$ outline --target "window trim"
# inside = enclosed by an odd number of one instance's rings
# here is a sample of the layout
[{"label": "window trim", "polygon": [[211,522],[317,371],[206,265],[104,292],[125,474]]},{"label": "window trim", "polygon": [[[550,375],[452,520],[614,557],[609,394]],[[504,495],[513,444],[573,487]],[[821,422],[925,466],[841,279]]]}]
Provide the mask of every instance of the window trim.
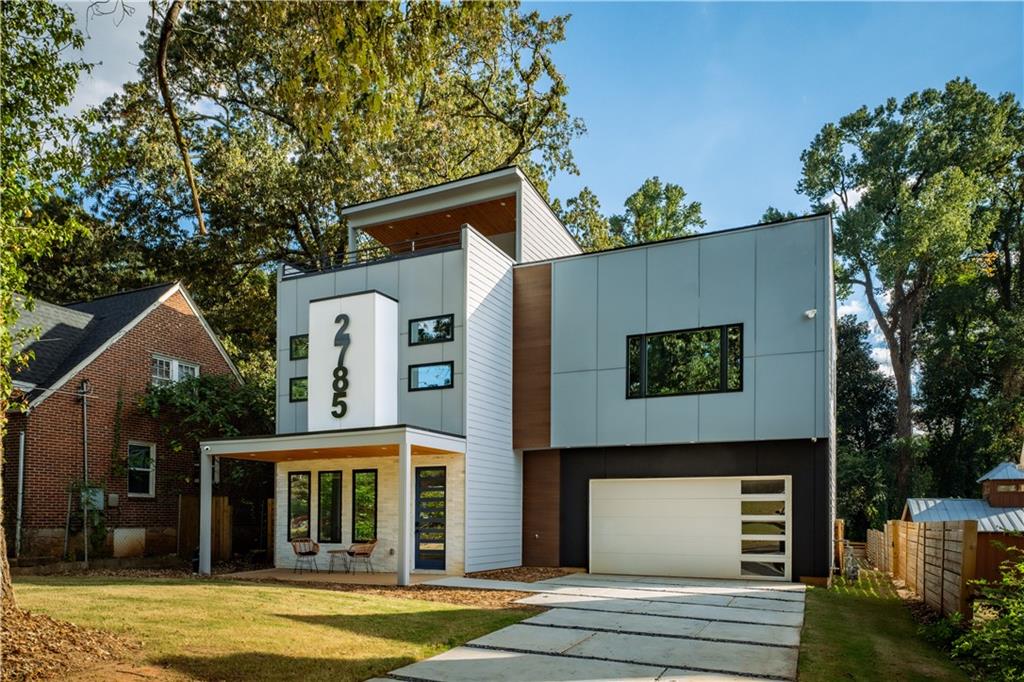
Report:
[{"label": "window trim", "polygon": [[[442,314],[410,319],[407,328],[408,334],[407,345],[411,347],[416,346],[430,345],[440,343],[447,343],[455,341],[455,327],[454,314],[450,313],[446,314]],[[413,342],[413,337],[412,328],[415,323],[430,320],[437,320],[447,318],[451,320],[451,328],[452,332],[450,338],[426,341]]]},{"label": "window trim", "polygon": [[[316,533],[318,542],[326,544],[339,544],[343,543],[343,489],[344,491],[343,481],[344,477],[343,470],[337,469],[325,470],[317,470],[317,518]],[[338,474],[338,485],[341,486],[341,493],[339,497],[337,540],[328,539],[326,540],[321,537],[321,524],[322,512],[320,491],[321,493],[322,477],[326,474]]]},{"label": "window trim", "polygon": [[[300,334],[296,335],[289,336],[289,361],[309,360],[309,350],[308,346],[309,338],[309,334]],[[294,354],[294,341],[300,338],[305,338],[307,343],[306,348],[306,355],[299,357]]]},{"label": "window trim", "polygon": [[292,476],[307,475],[307,494],[309,498],[307,501],[310,531],[312,531],[312,478],[310,470],[287,471],[286,483],[287,488],[286,525],[286,541],[291,542],[295,540],[306,539],[312,539],[312,532],[309,532],[306,537],[293,537],[291,520],[292,518],[291,510],[292,506]]},{"label": "window trim", "polygon": [[[179,373],[179,369],[182,365],[196,368],[195,377],[198,378],[201,373],[201,366],[199,363],[183,360],[161,353],[151,353],[150,382],[151,385],[166,385],[176,383],[182,380]],[[154,384],[153,367],[152,361],[158,359],[170,363],[170,378],[166,383]]]},{"label": "window trim", "polygon": [[[408,392],[414,392],[436,390],[445,390],[455,388],[454,369],[454,361],[440,361],[436,362],[430,362],[408,365],[407,386]],[[431,386],[414,388],[412,378],[414,369],[425,367],[440,366],[445,364],[450,368],[451,374],[451,383],[446,386]]]},{"label": "window trim", "polygon": [[[133,440],[129,440],[126,445],[126,493],[127,497],[133,498],[152,499],[156,497],[156,443]],[[130,491],[130,486],[129,479],[131,470],[141,471],[145,470],[137,467],[132,467],[130,463],[130,450],[132,446],[145,447],[149,449],[150,455],[150,466],[148,470],[150,474],[149,481],[149,493],[134,493]]]},{"label": "window trim", "polygon": [[[378,518],[379,500],[379,474],[376,468],[369,469],[355,469],[351,471],[352,485],[351,528],[351,543],[366,542],[371,542],[377,540],[379,536]],[[358,474],[366,474],[372,472],[374,483],[374,505],[373,509],[374,529],[374,537],[370,539],[357,539],[356,532],[356,521],[357,517],[356,504],[356,480]]]},{"label": "window trim", "polygon": [[[625,399],[630,400],[700,395],[712,395],[726,393],[741,393],[744,389],[745,362],[742,348],[744,341],[744,323],[736,322],[692,328],[688,328],[628,335],[626,339],[625,368]],[[686,333],[696,333],[715,329],[720,330],[720,385],[727,387],[711,391],[689,391],[651,395],[647,395],[647,337]],[[739,327],[741,351],[739,358],[739,368],[740,372],[738,388],[728,388],[728,330],[732,327]],[[630,342],[634,339],[640,339],[640,352],[639,356],[640,372],[640,395],[630,396],[630,363],[629,352]]]},{"label": "window trim", "polygon": [[[289,403],[297,403],[308,402],[308,376],[298,376],[289,378],[289,386],[288,395]],[[299,380],[306,380],[306,387],[307,393],[306,398],[297,399],[293,397],[293,385]]]}]

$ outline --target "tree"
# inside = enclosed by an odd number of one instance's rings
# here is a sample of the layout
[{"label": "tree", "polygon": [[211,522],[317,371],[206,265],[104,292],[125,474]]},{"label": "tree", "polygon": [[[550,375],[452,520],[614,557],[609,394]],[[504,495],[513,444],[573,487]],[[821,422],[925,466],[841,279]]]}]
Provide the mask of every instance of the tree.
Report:
[{"label": "tree", "polygon": [[784,212],[772,206],[768,206],[760,218],[760,223],[767,223],[795,219],[801,217],[800,215],[788,210]]},{"label": "tree", "polygon": [[671,183],[663,183],[655,176],[644,181],[640,188],[625,200],[625,213],[612,216],[609,220],[613,237],[629,244],[643,243],[688,235],[705,226],[706,222],[701,215],[701,204],[697,202],[685,203],[686,193],[682,186]]},{"label": "tree", "polygon": [[[12,330],[19,313],[15,297],[24,290],[27,265],[81,228],[75,220],[58,220],[45,209],[52,197],[72,192],[80,168],[77,154],[67,144],[76,127],[60,110],[69,104],[80,73],[89,67],[82,62],[65,60],[64,50],[81,48],[84,39],[74,28],[74,17],[70,10],[51,3],[7,2],[0,4],[0,130],[0,151],[2,182],[0,189],[0,315],[4,319],[0,329],[0,438],[6,430],[8,410],[12,408],[12,371],[29,359],[20,351],[26,336],[15,337]],[[4,609],[14,606],[5,539],[0,532],[0,600]],[[0,490],[0,523],[2,519],[2,494]],[[0,445],[0,462],[4,458]]]},{"label": "tree", "polygon": [[881,372],[879,365],[872,356],[867,323],[858,321],[852,314],[837,320],[837,392],[836,401],[838,514],[846,520],[849,537],[864,538],[868,527],[875,527],[892,515],[901,501],[887,496],[893,472],[890,462],[895,425],[895,389],[893,380]]},{"label": "tree", "polygon": [[923,309],[933,289],[959,274],[968,256],[984,245],[994,226],[994,215],[987,209],[995,199],[993,181],[1016,156],[1010,122],[1020,109],[1012,94],[992,98],[969,81],[960,79],[948,82],[943,90],[927,90],[907,96],[900,104],[894,98],[871,110],[865,106],[833,123],[826,124],[802,154],[803,172],[797,188],[816,204],[838,209],[835,250],[842,266],[838,278],[862,288],[891,355],[897,393],[897,436],[900,440],[897,457],[896,486],[900,497],[907,495],[914,474],[912,379],[917,335]]},{"label": "tree", "polygon": [[612,234],[608,218],[602,214],[599,200],[589,187],[584,187],[577,196],[568,199],[564,211],[557,199],[551,205],[574,238],[585,252],[599,251],[623,245],[624,241],[621,236]]}]

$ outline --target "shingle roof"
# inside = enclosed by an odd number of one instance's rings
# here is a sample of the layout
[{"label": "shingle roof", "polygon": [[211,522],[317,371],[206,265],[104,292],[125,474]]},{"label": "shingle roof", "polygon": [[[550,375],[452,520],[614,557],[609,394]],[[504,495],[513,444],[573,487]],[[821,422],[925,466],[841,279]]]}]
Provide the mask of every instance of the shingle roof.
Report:
[{"label": "shingle roof", "polygon": [[988,480],[1024,480],[1024,471],[1017,465],[1011,462],[1002,462],[978,479],[978,483]]},{"label": "shingle roof", "polygon": [[157,301],[176,284],[166,283],[82,302],[60,306],[36,299],[33,310],[22,311],[14,329],[22,329],[39,325],[41,338],[31,340],[23,348],[34,352],[34,358],[25,369],[15,374],[14,379],[36,385],[37,390],[48,388],[108,341]]},{"label": "shingle roof", "polygon": [[911,520],[916,522],[935,521],[955,521],[974,520],[978,522],[978,530],[982,532],[1024,532],[1024,508],[1013,507],[1001,508],[992,507],[983,499],[918,498],[911,498],[906,501]]}]

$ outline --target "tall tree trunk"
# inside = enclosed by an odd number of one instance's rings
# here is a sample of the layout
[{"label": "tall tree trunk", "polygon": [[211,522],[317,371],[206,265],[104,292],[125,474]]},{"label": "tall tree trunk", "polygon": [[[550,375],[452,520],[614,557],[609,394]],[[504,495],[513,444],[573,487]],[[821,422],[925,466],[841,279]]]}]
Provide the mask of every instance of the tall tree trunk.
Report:
[{"label": "tall tree trunk", "polygon": [[198,189],[195,179],[188,146],[182,134],[180,124],[171,94],[167,76],[167,54],[171,38],[180,13],[184,5],[184,0],[172,0],[163,21],[158,48],[156,63],[157,80],[167,114],[175,137],[175,141],[181,157],[186,178],[191,193],[192,203],[200,234],[206,234],[206,227],[200,204]]},{"label": "tall tree trunk", "polygon": [[[16,606],[10,575],[10,569],[7,554],[6,539],[4,530],[3,501],[3,495],[2,486],[0,486],[0,572],[3,572],[0,576],[0,619],[4,618],[3,613]],[[0,437],[6,432],[6,405],[0,404]],[[0,478],[2,478],[2,465],[4,458],[2,438],[0,438]],[[0,669],[2,669],[2,650],[0,650]]]}]

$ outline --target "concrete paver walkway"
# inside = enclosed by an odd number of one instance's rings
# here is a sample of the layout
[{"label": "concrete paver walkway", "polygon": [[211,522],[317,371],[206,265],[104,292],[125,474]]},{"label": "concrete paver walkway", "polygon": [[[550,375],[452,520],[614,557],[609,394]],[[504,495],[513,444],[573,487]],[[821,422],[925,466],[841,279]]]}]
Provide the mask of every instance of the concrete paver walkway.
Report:
[{"label": "concrete paver walkway", "polygon": [[797,584],[574,574],[535,583],[445,577],[430,584],[532,592],[519,603],[543,606],[549,610],[427,660],[398,669],[387,676],[390,680],[467,682],[481,680],[540,681],[624,680],[645,681],[684,680],[688,682],[762,679],[795,680],[804,605],[804,587]]}]

